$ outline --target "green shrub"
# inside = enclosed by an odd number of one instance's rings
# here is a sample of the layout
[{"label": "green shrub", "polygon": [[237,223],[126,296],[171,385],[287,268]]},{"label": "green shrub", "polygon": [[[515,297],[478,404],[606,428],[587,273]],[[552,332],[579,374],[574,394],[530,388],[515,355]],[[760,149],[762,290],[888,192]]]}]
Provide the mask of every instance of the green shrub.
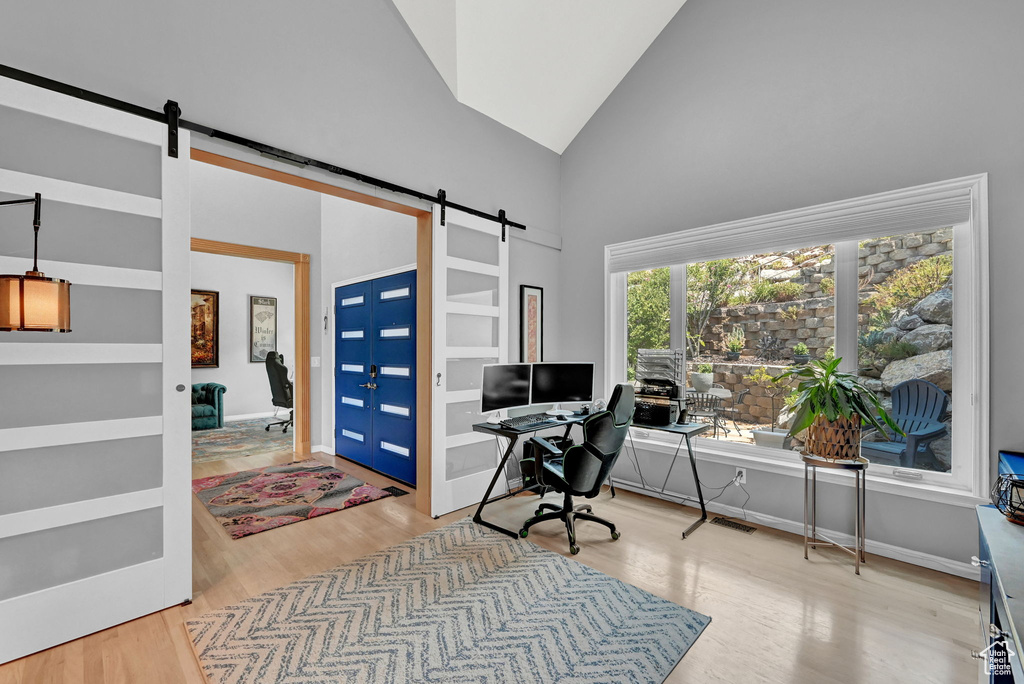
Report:
[{"label": "green shrub", "polygon": [[835,284],[833,279],[826,277],[820,282],[820,286],[823,293],[828,296],[833,296],[835,289]]},{"label": "green shrub", "polygon": [[742,327],[738,325],[734,325],[732,332],[724,339],[725,348],[731,352],[739,352],[745,347],[745,335]]},{"label": "green shrub", "polygon": [[713,373],[713,365],[709,363],[700,363],[697,368],[699,373]]},{"label": "green shrub", "polygon": [[917,354],[917,347],[911,343],[901,340],[894,340],[887,343],[881,344],[874,350],[877,357],[892,361],[908,358]]},{"label": "green shrub", "polygon": [[776,284],[774,301],[779,302],[791,301],[801,297],[804,292],[804,288],[801,284],[793,282],[784,282]]},{"label": "green shrub", "polygon": [[925,259],[905,268],[896,271],[883,283],[877,286],[876,291],[868,301],[880,312],[892,312],[909,309],[920,300],[944,287],[953,273],[952,254],[944,254]]},{"label": "green shrub", "polygon": [[790,306],[792,307],[783,308],[779,313],[780,317],[786,320],[797,320],[800,310],[801,310],[799,306]]},{"label": "green shrub", "polygon": [[826,362],[831,362],[835,357],[835,348],[832,344],[825,352],[822,359]]},{"label": "green shrub", "polygon": [[809,354],[809,350],[806,344],[802,342],[800,342],[793,346],[793,353],[796,355],[805,355]]}]

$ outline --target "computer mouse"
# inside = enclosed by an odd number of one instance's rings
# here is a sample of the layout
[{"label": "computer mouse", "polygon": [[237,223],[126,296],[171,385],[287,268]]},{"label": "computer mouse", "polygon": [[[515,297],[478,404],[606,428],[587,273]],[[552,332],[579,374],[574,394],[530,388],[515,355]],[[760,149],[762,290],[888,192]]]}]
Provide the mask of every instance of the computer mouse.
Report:
[{"label": "computer mouse", "polygon": [[568,419],[567,418],[565,415],[563,415],[560,414],[556,416],[556,420],[564,421]]}]

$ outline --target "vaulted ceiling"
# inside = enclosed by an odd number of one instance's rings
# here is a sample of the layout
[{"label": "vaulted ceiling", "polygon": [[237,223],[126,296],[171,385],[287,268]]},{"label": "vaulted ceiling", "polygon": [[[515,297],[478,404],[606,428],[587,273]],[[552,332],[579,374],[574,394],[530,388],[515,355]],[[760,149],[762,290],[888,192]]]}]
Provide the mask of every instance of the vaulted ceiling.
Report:
[{"label": "vaulted ceiling", "polygon": [[686,0],[450,0],[392,0],[457,100],[561,154]]}]

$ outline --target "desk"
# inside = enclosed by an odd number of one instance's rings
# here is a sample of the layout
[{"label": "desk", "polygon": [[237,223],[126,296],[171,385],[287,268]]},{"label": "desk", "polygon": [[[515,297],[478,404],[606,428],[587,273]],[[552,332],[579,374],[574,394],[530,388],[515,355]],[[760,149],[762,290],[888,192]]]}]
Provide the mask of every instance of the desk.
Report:
[{"label": "desk", "polygon": [[696,462],[690,438],[711,429],[712,425],[703,423],[671,424],[658,426],[635,424],[631,427],[649,430],[655,430],[680,435],[680,440],[673,455],[666,477],[660,490],[648,487],[645,480],[636,455],[636,450],[632,440],[632,435],[630,431],[629,442],[635,466],[641,479],[642,489],[665,496],[665,490],[675,462],[684,442],[687,449],[700,505],[702,516],[682,533],[682,538],[686,539],[693,531],[707,520],[707,515],[705,503],[697,470]]},{"label": "desk", "polygon": [[491,499],[490,495],[499,477],[504,471],[507,461],[513,454],[520,437],[524,435],[531,435],[539,431],[565,426],[564,437],[568,437],[573,425],[581,423],[590,416],[573,414],[553,425],[546,425],[542,427],[527,429],[506,428],[500,424],[486,423],[473,424],[472,428],[474,432],[478,432],[508,439],[509,443],[473,517],[473,521],[491,529],[518,538],[518,530],[513,531],[483,520],[482,515],[484,507],[488,504],[514,496],[524,491],[533,491],[538,485],[530,487],[522,487]]}]

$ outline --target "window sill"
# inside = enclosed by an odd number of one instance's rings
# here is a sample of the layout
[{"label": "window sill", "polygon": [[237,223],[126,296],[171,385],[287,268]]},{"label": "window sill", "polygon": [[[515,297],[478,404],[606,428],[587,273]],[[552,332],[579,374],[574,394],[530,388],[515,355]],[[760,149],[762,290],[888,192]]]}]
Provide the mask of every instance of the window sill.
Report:
[{"label": "window sill", "polygon": [[[802,461],[779,458],[774,449],[744,444],[743,453],[715,444],[708,444],[709,440],[698,438],[693,440],[694,451],[697,460],[727,465],[744,467],[750,470],[801,478],[805,475]],[[921,482],[898,481],[888,477],[872,476],[869,467],[867,478],[871,491],[955,506],[973,508],[978,505],[991,503],[987,498],[979,497],[967,490]],[[638,437],[635,430],[631,430],[632,436],[631,442],[637,449],[671,456],[676,450],[676,444],[647,437]],[[852,487],[855,479],[830,470],[820,469],[817,476],[819,482]],[[685,444],[680,455],[685,458]]]}]

